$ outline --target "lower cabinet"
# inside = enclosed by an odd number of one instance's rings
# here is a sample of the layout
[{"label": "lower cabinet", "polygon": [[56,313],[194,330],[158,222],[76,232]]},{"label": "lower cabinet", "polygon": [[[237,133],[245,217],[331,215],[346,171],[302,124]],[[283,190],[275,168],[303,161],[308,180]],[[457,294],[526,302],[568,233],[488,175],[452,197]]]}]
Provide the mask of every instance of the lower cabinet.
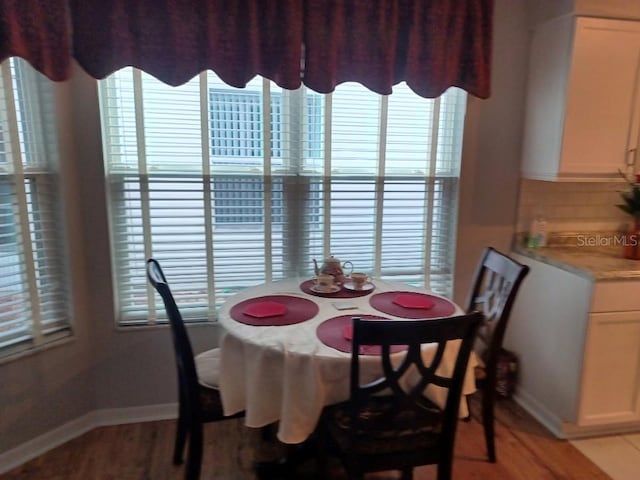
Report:
[{"label": "lower cabinet", "polygon": [[522,255],[513,255],[519,261],[530,266],[531,272],[523,284],[513,309],[505,340],[505,347],[519,355],[521,368],[516,400],[558,437],[573,438],[588,435],[635,431],[640,431],[640,280],[592,281],[585,277]]},{"label": "lower cabinet", "polygon": [[[620,422],[640,421],[640,311],[593,313],[589,315],[589,324],[585,346],[578,425],[602,425]],[[636,284],[639,290],[640,284]]]}]

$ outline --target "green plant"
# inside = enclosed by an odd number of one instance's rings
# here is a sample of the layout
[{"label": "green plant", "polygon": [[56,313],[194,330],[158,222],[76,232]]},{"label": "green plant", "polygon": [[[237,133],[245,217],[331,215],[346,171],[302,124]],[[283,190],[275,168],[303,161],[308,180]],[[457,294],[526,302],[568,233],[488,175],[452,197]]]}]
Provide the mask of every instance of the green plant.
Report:
[{"label": "green plant", "polygon": [[635,218],[640,219],[640,174],[635,174],[632,180],[626,175],[620,172],[621,176],[623,177],[630,187],[630,190],[621,192],[621,196],[624,202],[623,204],[619,204],[616,206],[626,213],[631,215]]}]

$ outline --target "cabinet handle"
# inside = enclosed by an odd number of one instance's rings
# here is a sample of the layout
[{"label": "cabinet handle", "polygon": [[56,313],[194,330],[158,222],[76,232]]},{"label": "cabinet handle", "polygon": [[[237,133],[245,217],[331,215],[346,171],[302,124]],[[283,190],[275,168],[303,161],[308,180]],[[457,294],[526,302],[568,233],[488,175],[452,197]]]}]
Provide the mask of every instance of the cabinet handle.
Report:
[{"label": "cabinet handle", "polygon": [[627,153],[626,166],[630,167],[635,166],[636,160],[636,154],[637,148],[630,148]]}]

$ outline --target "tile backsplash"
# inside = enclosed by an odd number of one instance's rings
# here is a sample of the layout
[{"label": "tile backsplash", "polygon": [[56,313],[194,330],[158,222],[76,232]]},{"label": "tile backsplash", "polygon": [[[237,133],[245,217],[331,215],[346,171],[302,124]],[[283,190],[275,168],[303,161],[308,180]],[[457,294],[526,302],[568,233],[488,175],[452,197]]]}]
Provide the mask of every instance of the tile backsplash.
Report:
[{"label": "tile backsplash", "polygon": [[624,182],[608,183],[550,182],[523,179],[521,184],[517,223],[517,232],[527,232],[533,218],[537,215],[541,215],[547,222],[547,232],[556,232],[620,231],[630,222],[630,217],[615,206],[621,202],[620,192],[628,188]]}]

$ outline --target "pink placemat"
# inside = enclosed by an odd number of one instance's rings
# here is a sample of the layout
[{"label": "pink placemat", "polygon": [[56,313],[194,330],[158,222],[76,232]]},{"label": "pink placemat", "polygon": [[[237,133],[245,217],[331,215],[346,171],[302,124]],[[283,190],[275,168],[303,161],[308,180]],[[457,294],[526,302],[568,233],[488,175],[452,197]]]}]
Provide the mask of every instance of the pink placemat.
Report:
[{"label": "pink placemat", "polygon": [[[318,313],[319,307],[312,301],[307,299],[284,295],[272,295],[268,296],[258,297],[242,301],[235,305],[230,310],[230,317],[241,323],[257,326],[278,326],[289,325],[303,322],[312,318]],[[254,316],[256,311],[261,312],[265,311],[265,305],[269,306],[266,310],[277,311],[272,304],[280,304],[287,308],[280,310],[285,312],[281,314],[258,317]]]},{"label": "pink placemat", "polygon": [[[342,352],[351,353],[352,349],[352,321],[353,317],[358,317],[364,319],[376,319],[387,320],[378,316],[370,315],[343,315],[331,318],[323,322],[317,327],[316,334],[319,339],[326,345]],[[364,355],[380,355],[381,351],[381,346],[370,346],[362,345],[360,353]],[[406,349],[408,347],[399,345],[391,347],[391,351],[395,353]]]},{"label": "pink placemat", "polygon": [[304,282],[300,284],[300,289],[304,292],[308,294],[317,296],[321,297],[334,298],[353,298],[358,297],[365,296],[373,292],[374,289],[360,291],[350,290],[343,288],[336,292],[332,293],[324,293],[316,292],[310,289],[315,285],[315,280],[311,279]]},{"label": "pink placemat", "polygon": [[[436,296],[414,292],[400,291],[391,291],[373,295],[369,300],[370,305],[377,310],[390,315],[405,318],[416,319],[445,317],[450,316],[455,312],[456,308],[454,304],[447,300]],[[407,305],[412,304],[416,306],[424,302],[424,305],[433,305],[428,308],[411,308],[395,303],[397,302]],[[414,300],[413,302],[406,302],[410,298]]]}]

